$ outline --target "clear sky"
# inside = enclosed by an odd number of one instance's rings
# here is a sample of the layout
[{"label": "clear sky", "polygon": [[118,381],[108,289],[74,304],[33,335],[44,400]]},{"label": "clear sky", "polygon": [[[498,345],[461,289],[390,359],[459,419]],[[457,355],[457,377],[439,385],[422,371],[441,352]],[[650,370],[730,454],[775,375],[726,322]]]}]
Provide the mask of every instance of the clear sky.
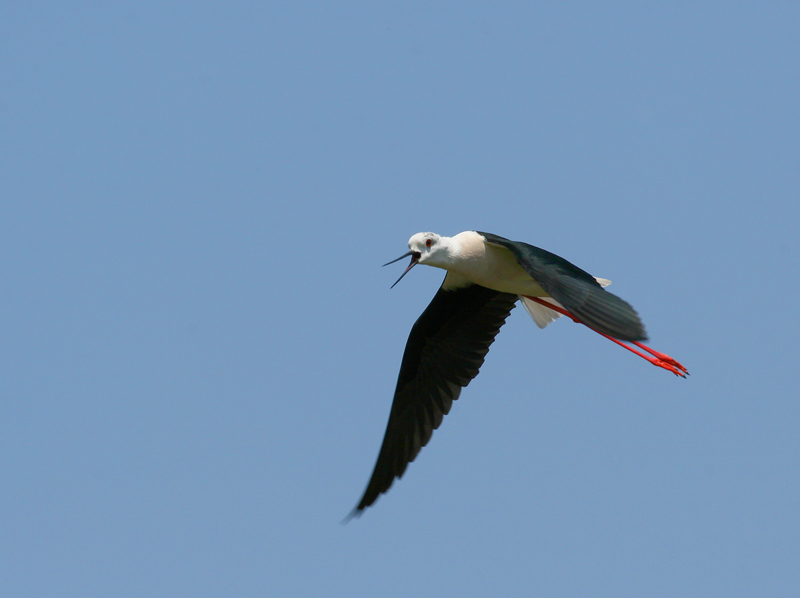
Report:
[{"label": "clear sky", "polygon": [[[313,3],[11,2],[0,7],[0,584],[8,597],[399,596],[800,596],[800,312],[800,4],[775,2]],[[408,331],[441,284],[442,271],[419,267],[390,291],[405,264],[379,266],[405,252],[410,235],[429,230],[448,235],[475,228],[546,248],[603,278],[641,313],[653,345],[689,366],[691,378],[680,380],[564,319],[542,331],[517,307],[502,330],[481,371],[401,480],[359,519],[340,524],[362,494],[377,456]]]}]

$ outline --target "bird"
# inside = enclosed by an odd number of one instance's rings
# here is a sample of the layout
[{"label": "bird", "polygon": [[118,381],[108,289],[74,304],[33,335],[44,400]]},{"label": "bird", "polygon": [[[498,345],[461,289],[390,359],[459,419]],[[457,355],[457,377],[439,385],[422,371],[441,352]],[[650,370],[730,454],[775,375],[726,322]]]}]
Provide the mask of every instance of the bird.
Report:
[{"label": "bird", "polygon": [[[463,389],[477,376],[492,343],[518,300],[541,329],[563,315],[589,328],[656,365],[684,378],[688,370],[676,360],[643,344],[647,337],[643,323],[631,304],[604,289],[611,281],[595,277],[558,255],[526,243],[479,231],[464,231],[450,238],[426,231],[415,234],[408,241],[409,252],[383,266],[411,257],[410,262],[392,288],[418,264],[444,269],[446,274],[440,288],[411,329],[403,355],[387,427],[374,469],[361,499],[346,520],[359,515],[389,489],[428,442]],[[648,353],[643,353],[625,343],[629,343]]]}]

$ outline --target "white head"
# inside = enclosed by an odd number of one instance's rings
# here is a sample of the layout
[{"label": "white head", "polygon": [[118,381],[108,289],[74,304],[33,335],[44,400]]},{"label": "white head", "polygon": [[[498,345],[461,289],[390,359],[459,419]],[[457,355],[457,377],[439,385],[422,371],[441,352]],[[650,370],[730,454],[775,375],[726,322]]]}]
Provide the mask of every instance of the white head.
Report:
[{"label": "white head", "polygon": [[446,269],[447,264],[450,262],[448,249],[449,249],[451,239],[431,232],[422,232],[414,235],[410,238],[408,244],[410,251],[398,258],[383,265],[388,265],[406,257],[411,256],[411,262],[401,276],[392,286],[396,285],[412,267],[419,263]]},{"label": "white head", "polygon": [[450,245],[450,238],[441,236],[435,233],[428,232],[414,234],[409,240],[408,245],[412,252],[412,255],[417,255],[416,261],[421,264],[425,264],[438,267],[444,267],[447,263],[448,250]]}]

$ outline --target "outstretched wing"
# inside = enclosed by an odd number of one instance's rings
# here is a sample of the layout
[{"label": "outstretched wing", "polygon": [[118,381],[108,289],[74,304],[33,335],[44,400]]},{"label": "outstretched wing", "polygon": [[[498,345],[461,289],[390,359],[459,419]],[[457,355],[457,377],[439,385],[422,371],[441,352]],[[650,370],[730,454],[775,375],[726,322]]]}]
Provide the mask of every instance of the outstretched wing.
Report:
[{"label": "outstretched wing", "polygon": [[491,344],[518,299],[516,295],[499,292],[474,284],[448,290],[454,277],[448,274],[442,286],[412,328],[404,353],[386,432],[373,473],[363,496],[352,514],[358,514],[389,489],[395,478],[400,478],[439,425],[464,387],[477,375]]},{"label": "outstretched wing", "polygon": [[641,341],[647,338],[643,324],[632,306],[617,296],[603,289],[593,276],[563,258],[540,248],[521,242],[515,242],[490,233],[478,232],[490,243],[504,247],[513,254],[517,262],[547,293],[588,326],[613,337],[625,341]]}]

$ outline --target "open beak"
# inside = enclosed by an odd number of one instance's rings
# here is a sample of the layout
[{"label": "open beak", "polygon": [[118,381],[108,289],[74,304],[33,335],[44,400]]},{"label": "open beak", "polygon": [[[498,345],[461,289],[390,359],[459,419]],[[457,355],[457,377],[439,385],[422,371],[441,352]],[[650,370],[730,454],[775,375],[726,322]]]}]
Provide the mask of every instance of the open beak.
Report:
[{"label": "open beak", "polygon": [[417,264],[421,254],[418,252],[410,251],[396,259],[386,263],[384,266],[394,263],[411,255],[411,261],[407,268],[397,280],[390,288],[392,288]]}]

